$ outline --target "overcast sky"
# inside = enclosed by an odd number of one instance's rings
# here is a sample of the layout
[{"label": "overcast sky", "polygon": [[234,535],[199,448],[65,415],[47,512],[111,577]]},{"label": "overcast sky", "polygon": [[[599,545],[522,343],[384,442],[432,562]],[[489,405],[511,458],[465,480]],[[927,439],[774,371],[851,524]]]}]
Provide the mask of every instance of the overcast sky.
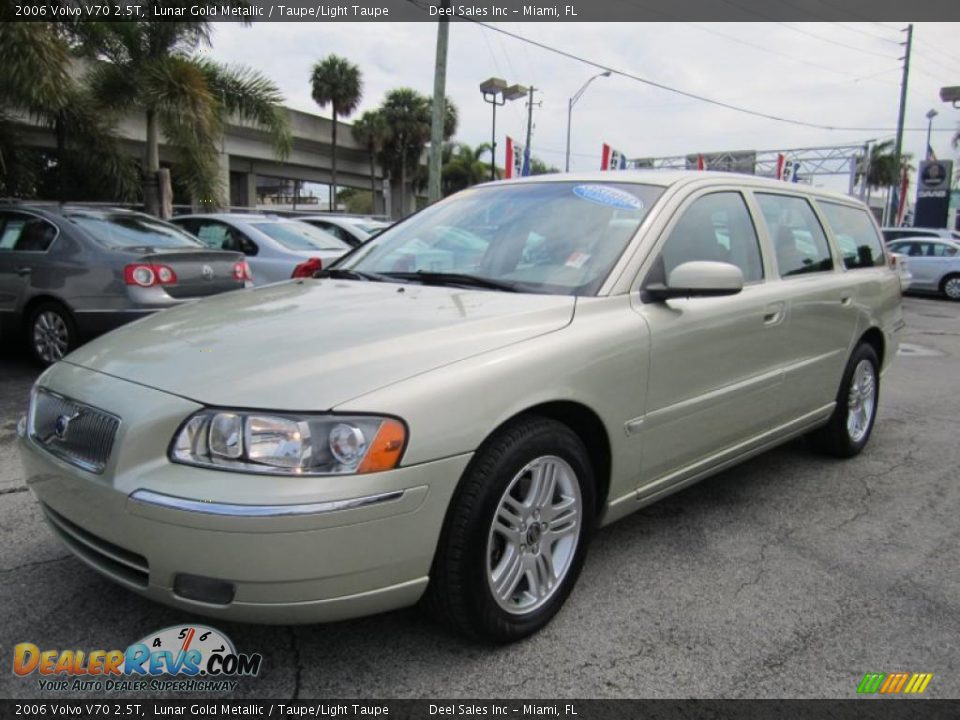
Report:
[{"label": "overcast sky", "polygon": [[[898,110],[902,34],[895,23],[503,23],[499,27],[605,65],[692,92],[775,115],[833,126],[890,128],[888,132],[813,129],[753,117],[686,98],[619,76],[597,79],[574,108],[571,170],[597,170],[603,141],[633,157],[665,156],[726,150],[767,149],[843,144],[893,136]],[[359,112],[376,107],[390,89],[406,85],[431,96],[437,27],[431,23],[274,23],[246,27],[233,23],[217,24],[212,55],[223,62],[251,64],[278,83],[290,107],[329,116],[329,107],[321,112],[310,98],[309,77],[312,63],[332,52],[345,56],[361,68],[365,90]],[[446,92],[460,110],[460,125],[455,139],[475,145],[490,140],[491,108],[482,101],[477,84],[491,76],[539,88],[534,114],[533,153],[552,165],[563,168],[568,99],[597,69],[471,23],[452,23]],[[960,122],[960,112],[939,101],[939,87],[960,84],[960,23],[918,23],[915,29],[906,126],[925,130],[905,133],[905,150],[923,157],[927,110],[938,109],[933,128],[955,130]],[[526,106],[521,99],[498,110],[498,164],[503,164],[504,134],[522,140],[526,131]],[[939,158],[952,158],[951,132],[934,132],[932,144]],[[846,180],[826,181],[827,187],[846,188]]]}]

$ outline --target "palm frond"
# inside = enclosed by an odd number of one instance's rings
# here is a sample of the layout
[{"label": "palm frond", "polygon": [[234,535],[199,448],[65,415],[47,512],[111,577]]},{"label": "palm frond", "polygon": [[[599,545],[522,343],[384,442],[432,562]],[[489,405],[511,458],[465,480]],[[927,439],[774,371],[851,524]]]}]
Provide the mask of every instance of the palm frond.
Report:
[{"label": "palm frond", "polygon": [[193,61],[203,74],[212,93],[219,102],[226,114],[254,124],[267,131],[271,136],[277,156],[281,159],[288,157],[292,147],[292,138],[287,111],[282,105],[283,96],[276,84],[264,75],[249,67],[237,65],[222,65],[208,59],[194,58]]},{"label": "palm frond", "polygon": [[348,116],[356,109],[362,97],[363,84],[359,68],[348,59],[332,54],[314,64],[311,75],[312,98],[322,108],[331,103],[335,114],[342,116]]},{"label": "palm frond", "polygon": [[169,56],[160,60],[148,63],[143,69],[143,75],[139,80],[142,84],[141,95],[143,104],[164,118],[176,118],[178,123],[193,127],[197,136],[201,138],[219,138],[223,126],[217,112],[218,100],[212,92],[205,75],[197,65],[188,58],[177,56]]},{"label": "palm frond", "polygon": [[55,112],[67,102],[68,95],[65,90],[71,82],[68,72],[69,55],[67,45],[60,37],[51,23],[33,22],[0,22],[0,105],[22,109],[32,114]]}]

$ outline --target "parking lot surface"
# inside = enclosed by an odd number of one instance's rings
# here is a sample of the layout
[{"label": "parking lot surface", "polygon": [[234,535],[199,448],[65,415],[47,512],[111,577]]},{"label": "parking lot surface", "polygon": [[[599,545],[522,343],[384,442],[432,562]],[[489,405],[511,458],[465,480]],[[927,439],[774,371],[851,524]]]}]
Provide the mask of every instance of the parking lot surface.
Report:
[{"label": "parking lot surface", "polygon": [[[505,648],[478,645],[449,634],[416,609],[330,625],[283,627],[210,622],[231,637],[239,651],[265,655],[260,677],[241,682],[232,697],[284,698],[607,697],[853,697],[864,672],[933,672],[927,697],[960,697],[960,443],[956,419],[960,392],[960,303],[908,297],[903,351],[883,381],[878,421],[866,452],[852,461],[836,461],[813,454],[802,441],[791,443],[673,496],[597,533],[577,588],[555,621],[536,637]],[[66,697],[38,691],[36,675],[24,680],[10,673],[13,644],[30,641],[43,648],[121,649],[151,632],[177,623],[209,621],[147,601],[105,580],[70,555],[47,528],[24,480],[17,456],[15,426],[37,372],[19,353],[6,346],[0,353],[0,657],[0,698]]]}]

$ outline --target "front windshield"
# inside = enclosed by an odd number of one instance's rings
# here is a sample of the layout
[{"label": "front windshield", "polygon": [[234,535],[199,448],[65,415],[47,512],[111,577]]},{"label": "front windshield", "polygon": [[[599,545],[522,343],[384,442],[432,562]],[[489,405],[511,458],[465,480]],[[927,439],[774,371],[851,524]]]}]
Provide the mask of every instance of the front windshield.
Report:
[{"label": "front windshield", "polygon": [[252,226],[269,236],[288,249],[296,251],[307,251],[322,250],[346,252],[350,248],[342,241],[326,232],[304,222],[294,221],[251,222]]},{"label": "front windshield", "polygon": [[147,216],[130,213],[104,214],[78,214],[68,215],[70,219],[88,232],[99,242],[109,247],[122,247],[135,248],[144,247],[167,248],[192,248],[203,247],[197,240],[182,230],[174,226]]},{"label": "front windshield", "polygon": [[576,295],[595,294],[656,200],[662,193],[661,187],[615,182],[571,182],[516,183],[512,184],[468,189],[383,232],[342,262],[337,269],[388,276],[422,273],[452,273],[495,281],[525,292]]}]

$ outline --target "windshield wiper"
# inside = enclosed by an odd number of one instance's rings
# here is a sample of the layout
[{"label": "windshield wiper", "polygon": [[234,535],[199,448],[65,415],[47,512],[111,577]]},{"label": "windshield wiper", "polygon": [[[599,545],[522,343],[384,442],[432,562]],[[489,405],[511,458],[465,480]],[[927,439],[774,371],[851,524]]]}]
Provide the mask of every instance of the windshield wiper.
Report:
[{"label": "windshield wiper", "polygon": [[430,285],[459,285],[513,292],[519,291],[516,285],[508,282],[466,274],[446,272],[433,272],[418,271],[414,272],[390,272],[384,273],[386,277],[415,281]]},{"label": "windshield wiper", "polygon": [[353,280],[362,280],[380,282],[384,280],[383,276],[373,273],[352,270],[344,268],[327,268],[314,273],[314,278],[348,279]]}]

